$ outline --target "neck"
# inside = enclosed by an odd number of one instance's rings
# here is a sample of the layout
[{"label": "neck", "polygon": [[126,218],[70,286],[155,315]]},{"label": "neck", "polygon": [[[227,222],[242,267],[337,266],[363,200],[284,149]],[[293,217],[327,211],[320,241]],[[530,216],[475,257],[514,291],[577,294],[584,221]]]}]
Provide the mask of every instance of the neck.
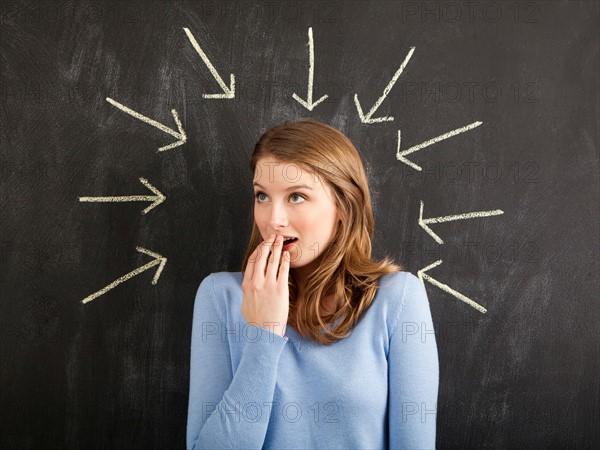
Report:
[{"label": "neck", "polygon": [[[320,307],[320,312],[322,316],[335,313],[339,306],[339,302],[336,301],[334,295],[330,294],[331,295],[325,295],[321,298]],[[298,288],[297,297],[297,301],[301,302],[305,302],[305,297],[306,289],[305,291],[306,284],[297,279],[296,280]]]}]

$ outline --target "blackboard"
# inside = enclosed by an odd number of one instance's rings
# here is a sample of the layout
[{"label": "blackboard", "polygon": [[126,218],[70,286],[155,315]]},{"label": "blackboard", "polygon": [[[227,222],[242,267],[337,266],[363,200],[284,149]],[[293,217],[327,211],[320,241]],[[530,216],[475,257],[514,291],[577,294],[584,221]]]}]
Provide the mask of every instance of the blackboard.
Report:
[{"label": "blackboard", "polygon": [[[441,260],[424,275],[441,360],[436,442],[439,448],[599,448],[599,339],[599,3],[591,1],[361,2],[129,1],[34,2],[4,1],[1,13],[1,304],[1,448],[184,448],[187,411],[190,338],[194,296],[201,279],[215,271],[239,271],[252,223],[252,188],[248,160],[259,134],[281,122],[308,116],[338,128],[353,141],[367,169],[375,214],[374,259],[389,255],[414,274]],[[328,96],[310,110],[294,97],[307,101],[311,76],[313,102]],[[165,200],[143,213],[154,202],[151,185]],[[494,211],[480,217],[460,215]]]}]

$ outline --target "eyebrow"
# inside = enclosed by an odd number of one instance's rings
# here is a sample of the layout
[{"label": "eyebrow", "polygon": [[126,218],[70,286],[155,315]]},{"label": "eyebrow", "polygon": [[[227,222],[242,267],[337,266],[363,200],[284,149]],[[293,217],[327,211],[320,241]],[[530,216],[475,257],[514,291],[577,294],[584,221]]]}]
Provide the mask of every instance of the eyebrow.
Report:
[{"label": "eyebrow", "polygon": [[[304,184],[300,184],[302,185],[298,185],[292,186],[286,189],[286,191],[289,191],[300,188],[305,188],[310,190],[314,189]],[[267,189],[263,187],[263,186],[256,182],[254,182],[253,185],[259,187],[263,189]]]}]

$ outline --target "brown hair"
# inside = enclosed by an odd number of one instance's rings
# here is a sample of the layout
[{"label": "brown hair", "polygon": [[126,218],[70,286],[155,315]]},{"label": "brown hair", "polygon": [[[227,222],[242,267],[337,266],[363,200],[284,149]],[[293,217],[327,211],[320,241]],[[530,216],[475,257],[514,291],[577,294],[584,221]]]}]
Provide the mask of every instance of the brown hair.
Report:
[{"label": "brown hair", "polygon": [[[374,222],[368,182],[360,156],[353,144],[344,134],[330,126],[311,119],[302,119],[295,122],[287,122],[267,130],[259,139],[251,156],[249,165],[253,175],[259,159],[270,156],[285,163],[294,163],[316,175],[331,187],[336,207],[342,218],[338,225],[334,240],[323,250],[319,267],[308,277],[302,299],[298,299],[298,288],[293,268],[289,272],[290,302],[288,323],[292,323],[300,334],[322,344],[330,344],[348,336],[353,328],[372,303],[381,277],[386,274],[404,270],[387,257],[381,261],[372,261],[371,256],[371,240],[374,229]],[[344,299],[334,313],[321,317],[320,312],[320,300],[331,293],[337,299]],[[242,265],[244,273],[249,258],[256,247],[263,240],[254,222],[250,240]],[[326,329],[326,323],[333,323],[344,316],[331,330]]]}]

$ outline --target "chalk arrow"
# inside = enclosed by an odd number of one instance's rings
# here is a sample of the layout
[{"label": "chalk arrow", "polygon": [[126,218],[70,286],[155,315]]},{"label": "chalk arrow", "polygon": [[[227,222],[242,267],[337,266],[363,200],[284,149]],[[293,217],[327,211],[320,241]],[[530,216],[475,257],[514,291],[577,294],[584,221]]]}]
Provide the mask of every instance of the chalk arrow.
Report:
[{"label": "chalk arrow", "polygon": [[154,260],[119,278],[105,287],[83,299],[82,303],[87,303],[102,295],[123,282],[135,276],[140,274],[156,265],[160,264],[152,280],[152,284],[156,285],[162,271],[167,261],[167,258],[141,247],[136,247],[136,250],[154,257]]},{"label": "chalk arrow", "polygon": [[153,203],[142,211],[142,214],[145,214],[155,207],[162,203],[166,198],[160,191],[153,186],[144,178],[139,178],[140,182],[153,192],[156,195],[150,195],[142,196],[144,195],[124,196],[98,197],[79,197],[79,201],[84,202],[119,202],[142,201],[152,201]]},{"label": "chalk arrow", "polygon": [[106,99],[109,103],[125,112],[126,113],[132,116],[161,130],[162,131],[171,135],[179,140],[166,146],[160,147],[158,151],[165,151],[174,148],[183,144],[188,140],[175,109],[171,111],[177,125],[179,132],[177,132],[170,128],[131,109],[112,99],[107,97]]},{"label": "chalk arrow", "polygon": [[325,95],[315,102],[313,102],[313,89],[314,67],[314,51],[313,38],[312,27],[309,27],[308,32],[308,36],[309,40],[308,44],[309,48],[309,65],[308,88],[308,96],[306,101],[302,100],[295,92],[292,97],[311,112],[316,106],[328,97],[328,95]]},{"label": "chalk arrow", "polygon": [[397,149],[397,153],[396,155],[397,159],[419,171],[423,168],[404,157],[404,156],[422,149],[442,140],[444,140],[456,135],[470,130],[477,127],[483,123],[478,121],[464,127],[456,129],[421,143],[406,150],[400,152],[401,136],[401,131],[398,129]]},{"label": "chalk arrow", "polygon": [[394,85],[396,81],[408,63],[416,47],[411,47],[411,48],[400,67],[386,87],[381,97],[377,101],[365,117],[356,93],[354,97],[355,104],[362,123],[372,123],[388,121],[392,121],[395,119],[392,116],[376,118],[371,118],[371,117],[379,107]]},{"label": "chalk arrow", "polygon": [[476,302],[465,296],[459,292],[451,288],[447,285],[440,282],[436,280],[429,275],[425,273],[427,271],[441,264],[442,264],[442,260],[438,260],[430,265],[418,271],[418,277],[424,285],[424,279],[446,292],[452,295],[466,303],[476,309],[482,313],[486,313],[488,310]]},{"label": "chalk arrow", "polygon": [[231,99],[235,97],[235,79],[233,74],[230,74],[230,87],[227,86],[214,67],[207,56],[201,48],[196,40],[188,28],[183,28],[187,35],[193,47],[200,56],[217,82],[218,82],[223,92],[222,94],[203,94],[203,98],[209,99],[218,98],[222,98]]},{"label": "chalk arrow", "polygon": [[423,201],[420,201],[420,206],[419,225],[439,243],[437,244],[443,244],[443,240],[428,227],[427,224],[434,223],[439,223],[457,220],[492,216],[504,214],[502,210],[479,211],[449,216],[445,216],[425,219],[423,219],[423,208],[424,206]]}]

